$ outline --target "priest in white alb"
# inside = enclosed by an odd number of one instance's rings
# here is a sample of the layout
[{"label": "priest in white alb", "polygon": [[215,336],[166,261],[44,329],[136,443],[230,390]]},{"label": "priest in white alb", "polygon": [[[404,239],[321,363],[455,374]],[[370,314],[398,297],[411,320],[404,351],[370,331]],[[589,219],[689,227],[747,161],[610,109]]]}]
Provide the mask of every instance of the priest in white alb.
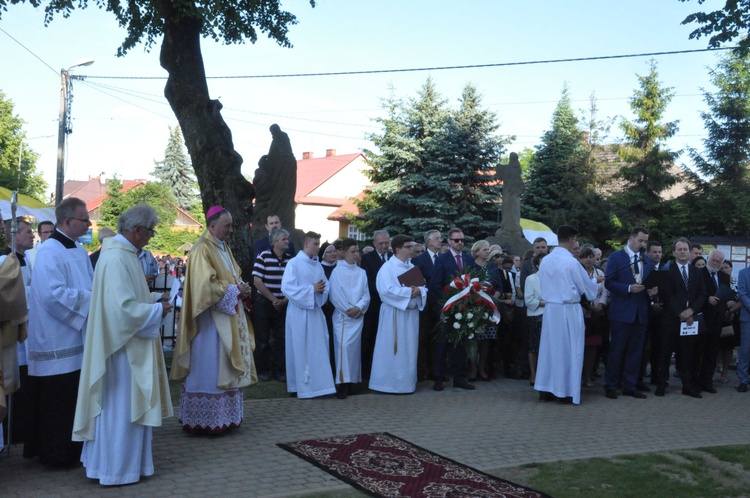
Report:
[{"label": "priest in white alb", "polygon": [[72,439],[84,442],[81,458],[87,477],[98,480],[101,485],[123,485],[138,482],[141,477],[154,475],[152,451],[152,428],[162,425],[162,418],[172,416],[173,412],[160,336],[161,319],[172,309],[168,294],[150,293],[137,256],[137,251],[143,248],[155,233],[154,228],[158,220],[156,211],[148,205],[138,205],[127,210],[118,220],[118,235],[104,240],[95,272]]},{"label": "priest in white alb", "polygon": [[82,443],[71,441],[81,365],[83,360],[84,342],[93,278],[93,270],[86,250],[77,239],[86,233],[91,225],[86,203],[77,198],[67,197],[56,208],[56,230],[39,248],[34,265],[34,274],[30,290],[27,353],[29,381],[33,384],[28,433],[24,445],[24,458],[38,457],[41,463],[52,466],[67,467],[80,464]]},{"label": "priest in white alb", "polygon": [[334,375],[337,388],[337,397],[343,399],[347,397],[351,383],[361,383],[361,338],[364,320],[364,315],[369,305],[370,301],[366,272],[357,265],[360,258],[359,248],[356,240],[349,238],[342,240],[342,251],[345,258],[338,262],[331,275],[329,282],[330,287],[329,298],[335,309],[333,316],[333,332],[335,360],[335,370]]},{"label": "priest in white alb", "polygon": [[305,235],[303,248],[287,265],[282,278],[281,289],[283,294],[289,301],[285,323],[287,391],[301,398],[310,398],[336,393],[329,357],[329,339],[327,326],[322,307],[328,298],[329,290],[322,265],[316,260],[320,245],[320,234],[308,231]]},{"label": "priest in white alb", "polygon": [[369,387],[373,390],[391,393],[411,393],[415,391],[417,380],[417,365],[419,334],[419,311],[423,310],[428,296],[426,286],[403,286],[398,277],[415,267],[410,261],[414,241],[410,236],[398,235],[392,238],[391,245],[394,256],[383,265],[377,275],[376,284],[382,302]]},{"label": "priest in white alb", "polygon": [[536,377],[534,389],[540,392],[540,398],[544,401],[558,400],[564,403],[580,404],[580,397],[585,339],[585,325],[580,299],[584,294],[592,303],[598,293],[597,277],[591,278],[572,252],[577,242],[578,229],[568,225],[561,225],[557,232],[559,245],[548,255],[542,261],[538,272],[542,299],[545,303]]},{"label": "priest in white alb", "polygon": [[187,433],[220,433],[240,426],[244,418],[242,389],[257,381],[252,352],[254,345],[252,326],[247,319],[241,299],[250,295],[250,286],[241,280],[241,271],[227,243],[234,230],[232,214],[221,206],[213,206],[206,212],[206,230],[191,249],[184,287],[183,304],[170,377],[174,380],[184,380],[180,401],[179,420]]}]

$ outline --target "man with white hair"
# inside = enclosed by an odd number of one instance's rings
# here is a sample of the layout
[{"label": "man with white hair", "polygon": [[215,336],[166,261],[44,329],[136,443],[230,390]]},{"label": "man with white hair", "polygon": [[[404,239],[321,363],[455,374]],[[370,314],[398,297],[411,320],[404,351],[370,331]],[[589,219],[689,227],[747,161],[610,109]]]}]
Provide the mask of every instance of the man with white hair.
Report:
[{"label": "man with white hair", "polygon": [[730,276],[720,270],[725,258],[724,253],[716,248],[709,252],[706,267],[702,270],[708,297],[703,309],[704,321],[706,326],[704,333],[699,334],[699,357],[700,366],[698,376],[698,387],[701,391],[714,394],[717,392],[713,385],[713,378],[716,368],[723,317],[726,310],[726,304],[731,295]]},{"label": "man with white hair", "polygon": [[94,278],[73,433],[73,441],[84,441],[81,459],[89,478],[98,480],[101,485],[122,485],[138,482],[141,476],[153,476],[154,470],[151,444],[153,427],[161,425],[163,416],[172,416],[172,408],[160,336],[161,319],[172,309],[168,294],[150,293],[136,254],[153,236],[158,217],[155,209],[146,205],[137,205],[127,210],[118,220],[118,235],[105,240]]},{"label": "man with white hair", "polygon": [[93,252],[89,257],[91,261],[93,269],[95,269],[100,255],[101,250],[101,246],[106,238],[112,237],[116,235],[115,231],[110,228],[103,227],[98,230],[97,236],[100,246],[100,248]]}]

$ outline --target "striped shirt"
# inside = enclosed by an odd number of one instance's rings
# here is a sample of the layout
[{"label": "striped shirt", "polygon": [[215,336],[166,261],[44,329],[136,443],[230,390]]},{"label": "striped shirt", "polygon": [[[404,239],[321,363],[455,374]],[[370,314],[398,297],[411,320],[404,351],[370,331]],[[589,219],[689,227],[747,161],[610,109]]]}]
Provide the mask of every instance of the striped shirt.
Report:
[{"label": "striped shirt", "polygon": [[260,278],[272,294],[279,299],[285,297],[281,291],[281,282],[285,268],[288,262],[293,257],[286,252],[280,260],[272,250],[265,250],[258,255],[255,260],[253,272],[253,276]]}]

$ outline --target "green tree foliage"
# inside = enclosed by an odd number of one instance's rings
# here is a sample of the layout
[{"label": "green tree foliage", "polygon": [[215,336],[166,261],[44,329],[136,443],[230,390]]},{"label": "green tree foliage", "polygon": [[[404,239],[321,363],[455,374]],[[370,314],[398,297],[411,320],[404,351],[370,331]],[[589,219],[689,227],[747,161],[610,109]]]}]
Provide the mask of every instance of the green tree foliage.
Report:
[{"label": "green tree foliage", "polygon": [[638,75],[639,87],[629,101],[631,109],[635,116],[633,121],[623,119],[620,125],[626,139],[618,151],[620,159],[625,163],[616,176],[624,182],[623,190],[614,196],[617,215],[623,226],[623,231],[628,232],[633,226],[643,226],[652,230],[656,229],[655,236],[660,236],[658,226],[663,218],[664,208],[661,204],[662,193],[677,183],[677,177],[669,170],[680,153],[671,152],[665,145],[666,140],[674,136],[678,129],[677,122],[662,122],[664,114],[674,94],[673,89],[662,86],[659,77],[656,62],[652,59],[648,75]]},{"label": "green tree foliage", "polygon": [[474,86],[466,85],[456,109],[449,109],[446,102],[438,92],[432,80],[428,79],[415,98],[405,101],[397,99],[392,95],[383,103],[389,116],[378,120],[383,126],[383,133],[370,136],[381,154],[366,150],[372,168],[368,174],[373,182],[359,206],[366,218],[360,225],[367,231],[384,228],[395,233],[409,233],[417,236],[431,228],[446,230],[453,226],[460,226],[467,234],[480,237],[492,234],[497,227],[499,193],[493,171],[508,140],[496,135],[498,125],[494,114],[481,108],[481,97]]},{"label": "green tree foliage", "polygon": [[748,169],[750,162],[750,55],[733,52],[723,57],[710,72],[711,80],[716,89],[714,93],[704,92],[704,98],[708,108],[702,115],[708,136],[704,141],[704,152],[690,149],[690,155],[697,169],[697,174],[691,174],[692,190],[682,198],[689,213],[691,234],[745,236],[750,232],[750,180]]},{"label": "green tree foliage", "polygon": [[184,142],[179,125],[169,128],[170,136],[163,161],[155,161],[155,169],[152,174],[171,189],[177,205],[187,211],[191,209],[197,200],[194,190],[196,184],[190,160],[184,149]]},{"label": "green tree foliage", "polygon": [[123,185],[122,181],[115,177],[107,185],[106,197],[103,201],[100,207],[100,216],[99,227],[106,227],[116,231],[117,229],[117,221],[122,213],[124,213],[130,206],[125,203],[124,194],[122,191]]},{"label": "green tree foliage", "polygon": [[42,175],[36,170],[36,165],[39,155],[30,149],[29,144],[24,142],[26,135],[23,129],[24,121],[18,116],[14,114],[14,106],[12,100],[8,99],[4,93],[0,90],[0,186],[13,190],[17,190],[21,193],[35,198],[43,202],[46,185]]},{"label": "green tree foliage", "polygon": [[[731,0],[724,2],[724,8],[710,12],[699,12],[691,14],[684,19],[681,24],[685,25],[693,23],[701,25],[688,35],[690,39],[699,39],[705,36],[709,38],[709,47],[717,48],[724,44],[737,40],[741,50],[745,53],[750,49],[750,40],[747,36],[750,25],[750,0]],[[698,0],[698,4],[703,4],[705,0]],[[685,2],[690,0],[679,0]]]}]

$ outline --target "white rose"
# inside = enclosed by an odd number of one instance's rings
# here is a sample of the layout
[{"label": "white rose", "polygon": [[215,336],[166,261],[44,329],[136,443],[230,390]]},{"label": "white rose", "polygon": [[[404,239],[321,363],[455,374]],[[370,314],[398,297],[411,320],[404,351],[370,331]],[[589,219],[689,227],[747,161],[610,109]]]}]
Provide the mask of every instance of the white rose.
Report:
[{"label": "white rose", "polygon": [[469,328],[473,328],[475,327],[475,323],[471,322],[473,323],[470,323],[468,324]]},{"label": "white rose", "polygon": [[460,323],[456,322],[453,325],[454,329],[460,329],[461,327]]},{"label": "white rose", "polygon": [[468,339],[470,340],[474,338],[474,334],[473,333],[468,335]]},{"label": "white rose", "polygon": [[485,318],[483,319],[488,319],[489,317],[488,313],[484,313],[483,317]]},{"label": "white rose", "polygon": [[468,314],[467,312],[467,319],[471,320],[474,316],[474,314],[469,312]]},{"label": "white rose", "polygon": [[454,317],[457,320],[461,320],[463,317],[464,316],[460,313],[456,313]]}]

